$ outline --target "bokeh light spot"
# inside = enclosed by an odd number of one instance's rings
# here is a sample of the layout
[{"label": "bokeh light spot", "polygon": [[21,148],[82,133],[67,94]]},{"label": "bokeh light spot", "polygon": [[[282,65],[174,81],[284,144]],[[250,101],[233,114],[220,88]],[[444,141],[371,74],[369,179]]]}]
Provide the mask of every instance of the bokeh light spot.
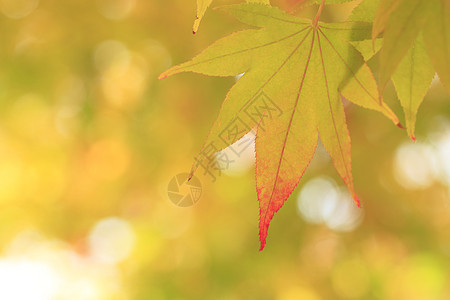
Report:
[{"label": "bokeh light spot", "polygon": [[129,223],[123,219],[112,217],[99,221],[92,230],[89,236],[89,243],[91,254],[100,261],[107,263],[114,264],[122,261],[129,257],[134,248],[135,240],[135,234]]},{"label": "bokeh light spot", "polygon": [[69,245],[60,240],[48,240],[35,231],[23,231],[17,235],[6,249],[0,260],[0,299],[11,300],[51,300],[55,299],[74,300],[95,300],[118,299],[121,284],[117,269],[113,266],[101,263],[91,258],[84,257],[73,251]]},{"label": "bokeh light spot", "polygon": [[57,273],[52,267],[45,263],[28,259],[2,259],[0,262],[0,299],[19,300],[25,300],[29,299],[38,300],[46,300],[53,299],[55,296],[57,286],[61,283]]},{"label": "bokeh light spot", "polygon": [[393,169],[395,178],[400,185],[407,189],[424,189],[430,186],[434,181],[438,172],[437,161],[433,149],[430,145],[417,143],[418,144],[405,143],[397,149],[394,161],[394,169]]},{"label": "bokeh light spot", "polygon": [[331,179],[324,177],[319,177],[311,180],[306,183],[301,190],[297,200],[297,205],[300,215],[308,222],[315,224],[319,224],[323,223],[332,230],[344,232],[353,230],[362,222],[363,216],[363,210],[356,207],[350,195],[346,189],[342,187],[337,187],[335,183]]}]

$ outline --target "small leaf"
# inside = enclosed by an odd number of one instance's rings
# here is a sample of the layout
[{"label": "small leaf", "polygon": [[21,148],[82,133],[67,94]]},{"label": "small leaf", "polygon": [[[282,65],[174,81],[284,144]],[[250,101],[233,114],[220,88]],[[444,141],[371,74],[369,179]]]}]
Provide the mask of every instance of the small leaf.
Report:
[{"label": "small leaf", "polygon": [[[420,36],[400,63],[392,78],[399,99],[404,111],[405,115],[407,131],[411,139],[415,140],[414,130],[417,112],[430,86],[435,73],[430,59],[425,50],[424,43]],[[363,56],[366,61],[378,52],[381,47],[382,39],[375,39],[375,50],[371,47],[372,42],[369,40],[351,42],[355,47]]]},{"label": "small leaf", "polygon": [[427,20],[430,4],[434,1],[426,0],[401,0],[394,10],[389,16],[386,26],[383,43],[383,46],[380,53],[380,80],[379,85],[380,91],[383,91],[387,83],[396,69],[398,65],[411,47]]},{"label": "small leaf", "polygon": [[396,91],[405,114],[406,124],[408,134],[414,141],[415,138],[414,132],[417,112],[419,107],[423,100],[431,84],[433,78],[435,74],[434,69],[429,57],[426,52],[422,38],[418,38],[412,47],[399,65],[392,78]]}]

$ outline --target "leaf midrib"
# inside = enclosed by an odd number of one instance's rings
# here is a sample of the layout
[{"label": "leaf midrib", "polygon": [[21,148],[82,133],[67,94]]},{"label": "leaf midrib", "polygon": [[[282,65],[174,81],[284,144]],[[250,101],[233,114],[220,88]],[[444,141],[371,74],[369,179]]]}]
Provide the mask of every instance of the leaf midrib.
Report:
[{"label": "leaf midrib", "polygon": [[[196,66],[201,64],[208,63],[215,60],[220,59],[238,54],[244,53],[250,51],[263,48],[281,42],[297,35],[311,27],[306,27],[301,30],[289,35],[277,40],[261,45],[250,48],[237,51],[230,53],[225,54],[218,56],[205,60],[195,63],[186,65],[182,67],[180,67],[176,69],[177,71],[185,69]],[[247,30],[245,31],[249,31],[251,30]]]},{"label": "leaf midrib", "polygon": [[[267,216],[269,209],[273,199],[273,196],[277,186],[280,170],[284,154],[285,149],[292,124],[293,119],[296,112],[296,109],[299,102],[301,93],[308,69],[313,48],[315,40],[316,30],[314,30],[310,49],[304,71],[302,77],[301,83],[298,91],[297,96],[289,122],[286,133],[281,152],[273,187],[271,195],[267,204],[267,208],[264,213],[263,224],[266,224]],[[301,42],[295,50],[296,52],[299,47],[300,48]]]}]

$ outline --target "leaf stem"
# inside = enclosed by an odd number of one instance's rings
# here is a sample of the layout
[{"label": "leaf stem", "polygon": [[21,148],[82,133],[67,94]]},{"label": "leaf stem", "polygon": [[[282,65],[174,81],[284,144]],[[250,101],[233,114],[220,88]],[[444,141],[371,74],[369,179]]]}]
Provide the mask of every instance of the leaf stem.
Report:
[{"label": "leaf stem", "polygon": [[317,29],[318,22],[324,7],[325,1],[326,0],[322,0],[317,13],[312,23],[314,29]]}]

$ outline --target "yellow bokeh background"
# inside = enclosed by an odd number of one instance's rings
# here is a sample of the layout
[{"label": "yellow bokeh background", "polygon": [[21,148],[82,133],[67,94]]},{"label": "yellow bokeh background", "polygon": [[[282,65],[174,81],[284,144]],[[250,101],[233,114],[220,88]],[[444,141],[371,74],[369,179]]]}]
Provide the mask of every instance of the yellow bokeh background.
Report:
[{"label": "yellow bokeh background", "polygon": [[[188,172],[201,146],[227,92],[237,78],[211,78],[195,74],[184,74],[158,81],[157,76],[169,67],[189,59],[215,40],[245,26],[220,11],[208,10],[196,36],[191,31],[195,15],[195,0],[165,0],[0,0],[0,224],[0,299],[10,300],[197,299],[263,299],[298,300],[359,299],[417,300],[450,299],[450,99],[436,77],[418,115],[416,144],[409,140],[405,132],[395,127],[380,114],[346,103],[346,111],[353,144],[352,155],[355,184],[364,208],[356,209],[323,148],[319,146],[315,157],[296,190],[272,221],[265,250],[258,253],[258,208],[254,175],[254,151],[251,145],[214,179],[200,169],[197,176],[202,186],[201,196],[195,206],[177,207],[168,196],[168,183],[178,174]],[[324,21],[344,21],[357,2],[328,6],[323,13]],[[399,116],[403,114],[392,86],[388,86],[385,98]],[[314,6],[295,13],[309,18],[316,12]],[[271,3],[290,10],[293,1],[279,0]],[[213,6],[241,1],[216,0]]]}]

